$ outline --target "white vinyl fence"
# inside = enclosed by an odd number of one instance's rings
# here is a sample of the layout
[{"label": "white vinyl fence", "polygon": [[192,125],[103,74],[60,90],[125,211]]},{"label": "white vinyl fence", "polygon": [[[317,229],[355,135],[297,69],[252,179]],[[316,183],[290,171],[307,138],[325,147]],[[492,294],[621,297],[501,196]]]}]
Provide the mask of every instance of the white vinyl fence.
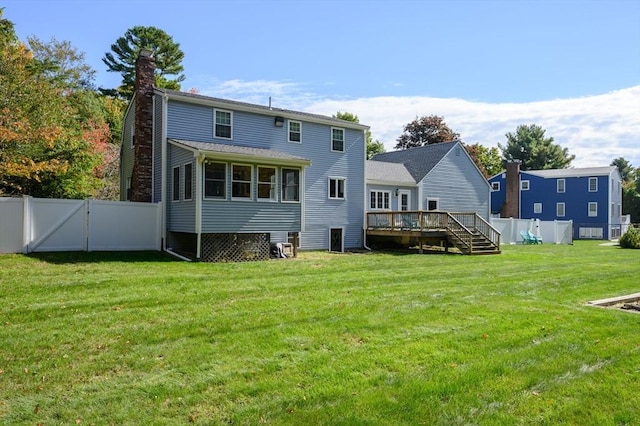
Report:
[{"label": "white vinyl fence", "polygon": [[161,222],[162,208],[160,204],[89,200],[43,199],[25,197],[21,198],[0,198],[0,253],[21,253],[59,251],[118,251],[161,250]]},{"label": "white vinyl fence", "polygon": [[543,243],[568,244],[573,244],[573,223],[571,220],[567,221],[542,221],[535,219],[491,218],[489,223],[501,233],[501,244],[511,244],[522,243],[523,240],[520,231],[530,231],[535,235],[542,238]]}]

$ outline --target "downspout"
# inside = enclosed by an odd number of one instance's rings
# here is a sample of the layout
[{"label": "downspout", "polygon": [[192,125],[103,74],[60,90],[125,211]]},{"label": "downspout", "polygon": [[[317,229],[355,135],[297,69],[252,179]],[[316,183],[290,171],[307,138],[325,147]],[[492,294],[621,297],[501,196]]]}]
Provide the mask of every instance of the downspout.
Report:
[{"label": "downspout", "polygon": [[162,250],[167,251],[166,225],[167,209],[168,204],[166,198],[166,194],[167,190],[166,186],[167,166],[167,127],[168,105],[168,97],[165,92],[162,96],[162,119],[161,142],[161,192],[162,212],[162,216],[161,220],[162,224]]},{"label": "downspout", "polygon": [[368,199],[367,194],[366,168],[367,164],[367,145],[366,130],[363,130],[364,150],[364,174],[363,178],[364,182],[363,201],[363,248],[369,251],[373,250],[367,246],[367,229],[368,225],[367,216],[367,203]]},{"label": "downspout", "polygon": [[199,261],[201,257],[201,253],[202,217],[202,201],[203,197],[202,172],[204,165],[205,154],[199,151],[194,153],[194,156],[196,160],[196,168],[195,213],[195,230],[197,238],[196,257],[196,261]]}]

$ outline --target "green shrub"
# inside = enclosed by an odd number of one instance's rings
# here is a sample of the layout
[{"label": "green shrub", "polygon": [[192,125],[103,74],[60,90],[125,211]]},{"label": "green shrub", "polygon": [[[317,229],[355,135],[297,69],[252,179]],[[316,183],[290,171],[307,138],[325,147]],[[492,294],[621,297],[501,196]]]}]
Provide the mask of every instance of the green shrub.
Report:
[{"label": "green shrub", "polygon": [[640,249],[640,228],[630,227],[624,235],[620,238],[619,243],[622,248],[627,248]]}]

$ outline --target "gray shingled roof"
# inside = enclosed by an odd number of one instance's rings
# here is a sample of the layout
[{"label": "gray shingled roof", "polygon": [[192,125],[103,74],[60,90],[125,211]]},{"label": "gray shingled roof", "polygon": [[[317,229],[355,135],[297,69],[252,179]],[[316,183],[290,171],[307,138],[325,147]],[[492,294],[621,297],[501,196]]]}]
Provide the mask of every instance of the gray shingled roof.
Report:
[{"label": "gray shingled roof", "polygon": [[169,139],[169,141],[187,147],[206,152],[228,154],[248,156],[257,158],[278,160],[282,160],[312,163],[309,159],[281,152],[268,149],[241,146],[216,143],[190,141],[174,139]]},{"label": "gray shingled roof", "polygon": [[445,156],[452,148],[458,144],[457,140],[452,142],[440,143],[434,144],[402,150],[377,154],[370,160],[403,164],[416,182],[422,180]]},{"label": "gray shingled roof", "polygon": [[534,170],[523,171],[521,172],[545,178],[553,178],[576,177],[599,176],[611,174],[616,168],[615,166],[607,166],[603,167],[576,168],[564,169]]},{"label": "gray shingled roof", "polygon": [[295,116],[300,120],[327,122],[333,123],[333,125],[348,128],[353,128],[362,130],[370,128],[369,126],[328,116],[267,106],[207,96],[172,90],[156,88],[156,93],[166,94],[171,97],[180,98],[187,102],[190,100],[205,103],[211,103],[225,106],[230,109],[242,109],[269,114],[274,116],[278,115]]},{"label": "gray shingled roof", "polygon": [[372,161],[370,160],[366,162],[366,179],[369,181],[374,181],[391,182],[399,184],[415,184],[416,182],[403,164],[380,161]]}]

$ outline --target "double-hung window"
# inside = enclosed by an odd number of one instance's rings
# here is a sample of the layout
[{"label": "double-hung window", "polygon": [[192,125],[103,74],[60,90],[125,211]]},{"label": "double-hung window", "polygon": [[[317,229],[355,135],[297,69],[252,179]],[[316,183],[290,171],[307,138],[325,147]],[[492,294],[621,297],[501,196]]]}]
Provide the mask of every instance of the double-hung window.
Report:
[{"label": "double-hung window", "polygon": [[345,199],[345,178],[329,178],[329,199]]},{"label": "double-hung window", "polygon": [[258,200],[272,201],[276,201],[277,197],[276,180],[276,170],[274,167],[270,167],[258,166],[258,190],[257,194]]},{"label": "double-hung window", "polygon": [[596,217],[598,214],[598,203],[596,202],[589,202],[588,205],[588,216],[591,217]]},{"label": "double-hung window", "polygon": [[298,169],[282,168],[281,172],[282,178],[282,201],[287,202],[296,202],[300,201],[300,170]]},{"label": "double-hung window", "polygon": [[338,128],[331,128],[332,136],[332,141],[331,150],[338,152],[344,152],[345,134],[344,129]]},{"label": "double-hung window", "polygon": [[520,188],[522,191],[529,190],[530,186],[530,181],[528,180],[522,180],[520,183]]},{"label": "double-hung window", "polygon": [[492,182],[491,186],[491,190],[494,192],[500,191],[500,182]]},{"label": "double-hung window", "polygon": [[226,164],[210,162],[211,163],[205,163],[204,170],[204,194],[205,198],[215,198],[226,199]]},{"label": "double-hung window", "polygon": [[188,163],[184,165],[184,183],[183,187],[184,191],[184,200],[192,200],[192,164]]},{"label": "double-hung window", "polygon": [[218,138],[232,139],[232,112],[228,111],[221,110],[215,109],[214,111],[215,123],[214,136]]},{"label": "double-hung window", "polygon": [[562,179],[557,179],[557,193],[565,193],[565,188],[566,182],[564,178],[560,178]]},{"label": "double-hung window", "polygon": [[390,191],[370,191],[370,209],[373,210],[390,209]]},{"label": "double-hung window", "polygon": [[541,214],[542,212],[542,203],[536,202],[533,206],[534,214]]},{"label": "double-hung window", "polygon": [[172,176],[173,179],[172,184],[172,200],[175,201],[179,201],[180,199],[180,166],[175,166],[177,167],[173,167],[173,171]]},{"label": "double-hung window", "polygon": [[301,122],[297,121],[293,121],[289,120],[288,123],[288,141],[290,142],[297,143],[301,143]]},{"label": "double-hung window", "polygon": [[252,166],[248,165],[232,165],[232,198],[251,199],[252,183]]},{"label": "double-hung window", "polygon": [[565,204],[564,202],[560,202],[556,204],[556,216],[559,217],[564,217],[565,215]]},{"label": "double-hung window", "polygon": [[597,177],[590,177],[588,183],[589,186],[588,191],[591,192],[597,192],[598,190],[598,184]]}]

